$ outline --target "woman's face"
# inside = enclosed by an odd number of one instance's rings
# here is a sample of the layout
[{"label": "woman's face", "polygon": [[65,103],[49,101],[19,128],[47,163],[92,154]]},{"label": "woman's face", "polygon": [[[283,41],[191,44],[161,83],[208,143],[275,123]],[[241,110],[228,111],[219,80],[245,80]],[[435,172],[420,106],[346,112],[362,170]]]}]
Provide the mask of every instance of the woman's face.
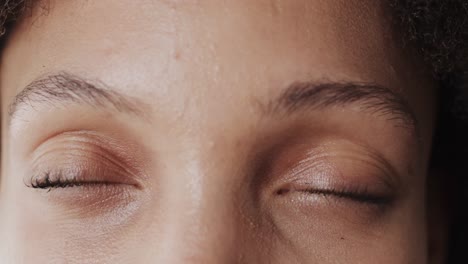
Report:
[{"label": "woman's face", "polygon": [[207,1],[141,0],[59,1],[42,1],[18,24],[3,51],[1,73],[3,136],[1,195],[1,257],[13,263],[367,263],[427,263],[425,185],[433,122],[433,89],[421,70],[400,49],[385,6],[374,1],[266,0]]}]

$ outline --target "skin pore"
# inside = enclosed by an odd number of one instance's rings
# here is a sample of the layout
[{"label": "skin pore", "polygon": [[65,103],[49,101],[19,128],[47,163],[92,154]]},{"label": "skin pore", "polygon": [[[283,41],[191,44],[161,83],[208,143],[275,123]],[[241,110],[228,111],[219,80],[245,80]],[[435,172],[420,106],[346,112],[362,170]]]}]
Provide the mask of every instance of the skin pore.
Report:
[{"label": "skin pore", "polygon": [[1,235],[0,260],[17,263],[425,263],[429,261],[425,189],[434,120],[434,88],[424,72],[399,46],[384,1],[315,0],[281,1],[270,0],[194,1],[143,0],[130,5],[124,0],[74,1],[43,1],[15,27],[3,51],[0,73],[2,109],[2,172],[0,188]]}]

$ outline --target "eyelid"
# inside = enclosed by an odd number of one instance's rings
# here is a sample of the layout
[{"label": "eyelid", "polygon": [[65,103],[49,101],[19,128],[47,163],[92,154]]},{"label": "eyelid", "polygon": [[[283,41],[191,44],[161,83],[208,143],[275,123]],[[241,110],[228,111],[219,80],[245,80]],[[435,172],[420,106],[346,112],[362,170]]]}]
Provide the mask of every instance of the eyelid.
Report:
[{"label": "eyelid", "polygon": [[[86,180],[77,180],[77,182],[82,182],[83,184],[61,188],[57,187],[51,187],[39,189],[36,191],[43,191],[39,194],[46,199],[40,199],[44,204],[45,208],[59,212],[62,215],[76,219],[90,218],[95,219],[102,219],[102,217],[111,217],[123,221],[132,215],[142,204],[148,197],[146,193],[141,191],[135,186],[130,184],[116,183],[108,184],[104,182],[93,184],[90,183],[86,184]],[[79,178],[86,179],[86,175],[84,174],[77,177]]]},{"label": "eyelid", "polygon": [[302,171],[309,170],[313,168],[321,169],[322,173],[326,170],[333,172],[339,176],[344,177],[350,177],[349,173],[349,169],[356,169],[360,166],[348,166],[346,170],[338,168],[343,168],[342,164],[337,164],[343,162],[359,164],[373,170],[373,175],[365,177],[360,177],[360,179],[372,179],[379,180],[389,188],[396,189],[400,187],[400,177],[396,171],[385,158],[372,148],[358,144],[354,142],[342,139],[323,139],[316,142],[307,142],[307,140],[292,143],[279,150],[275,150],[275,158],[270,161],[271,167],[268,171],[272,179],[290,182]]},{"label": "eyelid", "polygon": [[347,140],[336,139],[326,140],[321,139],[311,142],[306,139],[298,143],[294,142],[276,149],[273,154],[273,159],[269,160],[270,167],[264,171],[269,175],[266,190],[266,195],[276,195],[279,190],[290,190],[295,192],[309,195],[314,194],[320,194],[326,196],[334,196],[341,199],[348,198],[355,201],[364,199],[378,201],[394,201],[402,196],[399,178],[392,166],[380,155],[372,149]]},{"label": "eyelid", "polygon": [[[379,178],[367,175],[364,177],[352,177],[352,179],[345,179],[335,172],[325,169],[325,172],[321,171],[322,169],[313,166],[296,174],[278,183],[276,189],[273,189],[275,195],[282,196],[295,193],[303,195],[329,197],[364,204],[370,204],[380,206],[388,206],[392,204],[397,196],[395,190],[381,181],[370,178]],[[361,170],[365,173],[365,169]]]},{"label": "eyelid", "polygon": [[35,149],[31,156],[31,174],[25,177],[40,177],[40,174],[49,173],[56,175],[63,174],[76,176],[81,174],[80,180],[89,182],[93,181],[121,183],[143,187],[143,182],[146,178],[146,173],[144,173],[144,164],[138,160],[133,150],[124,148],[120,142],[89,131],[73,131],[60,134],[44,142]]},{"label": "eyelid", "polygon": [[[30,165],[25,173],[23,180],[27,186],[36,178],[42,177],[48,173],[51,177],[59,177],[65,180],[75,180],[84,184],[70,188],[60,188],[37,190],[42,192],[34,192],[39,201],[44,207],[73,219],[82,219],[86,218],[99,220],[108,217],[122,221],[126,221],[133,216],[150,196],[148,191],[151,186],[147,186],[144,157],[143,153],[124,140],[120,141],[114,138],[92,131],[68,131],[49,138],[34,149],[29,158]],[[94,182],[100,184],[89,184]]]},{"label": "eyelid", "polygon": [[125,185],[134,187],[138,189],[142,189],[140,185],[132,181],[127,180],[125,176],[120,177],[117,181],[115,176],[109,176],[110,174],[115,175],[112,170],[103,169],[98,166],[92,167],[85,167],[81,168],[77,167],[68,167],[56,169],[53,171],[46,171],[33,174],[28,182],[24,182],[26,186],[36,189],[46,189],[50,191],[55,188],[65,188],[87,186],[110,185]]},{"label": "eyelid", "polygon": [[[322,185],[325,189],[330,185],[334,185],[334,182],[345,181],[353,183],[353,181],[370,184],[377,184],[386,189],[395,189],[394,183],[389,179],[393,176],[388,175],[388,171],[382,163],[368,156],[361,156],[356,153],[336,153],[330,150],[324,150],[317,154],[313,153],[308,153],[306,158],[300,161],[288,171],[283,179],[286,182],[292,182],[306,184],[312,182],[317,185]],[[307,173],[307,178],[302,175]]]}]

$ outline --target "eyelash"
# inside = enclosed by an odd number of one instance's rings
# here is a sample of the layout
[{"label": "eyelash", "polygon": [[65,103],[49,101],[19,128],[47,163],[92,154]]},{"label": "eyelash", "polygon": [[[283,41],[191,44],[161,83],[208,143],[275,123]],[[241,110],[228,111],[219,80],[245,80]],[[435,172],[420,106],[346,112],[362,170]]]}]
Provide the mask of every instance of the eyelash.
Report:
[{"label": "eyelash", "polygon": [[346,188],[335,188],[323,189],[311,188],[291,190],[292,189],[281,189],[276,192],[277,195],[283,195],[292,191],[303,193],[310,195],[320,195],[324,197],[328,197],[331,196],[335,198],[342,199],[347,199],[347,200],[363,204],[368,204],[372,205],[383,206],[389,205],[393,202],[393,197],[386,195],[381,195],[373,194],[366,188],[360,188],[348,187]]},{"label": "eyelash", "polygon": [[50,191],[54,189],[62,188],[66,188],[87,186],[110,185],[113,183],[101,181],[82,181],[77,178],[79,177],[64,177],[62,173],[58,173],[52,177],[52,172],[46,172],[43,176],[39,177],[31,177],[30,183],[25,186],[35,189],[42,189]]},{"label": "eyelash", "polygon": [[[347,200],[363,204],[374,205],[383,207],[391,204],[393,200],[393,197],[386,195],[380,195],[372,194],[366,187],[362,188],[356,187],[346,187],[344,188],[333,188],[325,189],[309,188],[292,190],[290,189],[281,189],[276,192],[277,195],[283,195],[291,191],[295,191],[311,195],[320,195],[326,198],[331,196],[340,199],[347,199]],[[58,173],[54,176],[51,172],[46,172],[42,177],[31,177],[30,183],[25,185],[29,188],[46,190],[49,192],[55,189],[89,186],[103,186],[114,185],[110,182],[100,181],[83,181],[79,179],[79,176],[69,177],[65,177],[62,173]]]},{"label": "eyelash", "polygon": [[356,202],[365,204],[382,205],[388,205],[392,202],[393,198],[389,196],[379,195],[373,194],[367,190],[367,188],[363,189],[341,188],[343,189],[334,188],[330,189],[321,190],[313,189],[307,189],[302,191],[311,194],[315,194],[322,195],[326,197],[331,196],[341,199],[347,199]]}]

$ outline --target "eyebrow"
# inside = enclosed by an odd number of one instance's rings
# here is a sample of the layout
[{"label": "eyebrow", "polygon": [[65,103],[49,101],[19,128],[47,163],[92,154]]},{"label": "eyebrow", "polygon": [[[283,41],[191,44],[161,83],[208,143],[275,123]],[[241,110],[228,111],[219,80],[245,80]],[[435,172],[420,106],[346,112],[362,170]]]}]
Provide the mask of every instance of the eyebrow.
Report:
[{"label": "eyebrow", "polygon": [[33,108],[35,104],[44,104],[48,103],[53,105],[69,103],[87,104],[94,107],[107,108],[111,108],[116,111],[140,116],[144,116],[145,110],[141,107],[145,105],[138,100],[110,89],[107,85],[97,80],[89,80],[67,73],[58,73],[60,74],[49,75],[34,81],[28,85],[15,97],[9,108],[9,115],[11,120],[22,107],[29,106]]},{"label": "eyebrow", "polygon": [[368,83],[344,82],[323,82],[319,83],[311,82],[295,82],[290,85],[277,99],[271,102],[264,109],[268,112],[284,112],[291,114],[299,111],[320,110],[336,107],[346,107],[354,104],[358,106],[361,111],[380,117],[384,117],[398,125],[413,129],[417,134],[418,126],[418,121],[409,103],[403,95],[387,87]]},{"label": "eyebrow", "polygon": [[[269,113],[285,112],[289,115],[301,111],[321,110],[336,107],[344,107],[357,103],[362,111],[385,118],[398,124],[411,128],[417,132],[417,126],[418,122],[409,104],[403,95],[387,87],[374,84],[350,82],[294,82],[286,88],[280,96],[262,108]],[[144,104],[138,100],[110,89],[106,84],[96,80],[88,80],[69,73],[62,73],[51,75],[33,81],[16,96],[9,108],[10,120],[23,107],[28,105],[34,108],[35,103],[48,103],[53,105],[59,103],[63,104],[68,102],[86,104],[95,107],[109,107],[119,112],[142,116],[147,110],[143,109]]]}]

